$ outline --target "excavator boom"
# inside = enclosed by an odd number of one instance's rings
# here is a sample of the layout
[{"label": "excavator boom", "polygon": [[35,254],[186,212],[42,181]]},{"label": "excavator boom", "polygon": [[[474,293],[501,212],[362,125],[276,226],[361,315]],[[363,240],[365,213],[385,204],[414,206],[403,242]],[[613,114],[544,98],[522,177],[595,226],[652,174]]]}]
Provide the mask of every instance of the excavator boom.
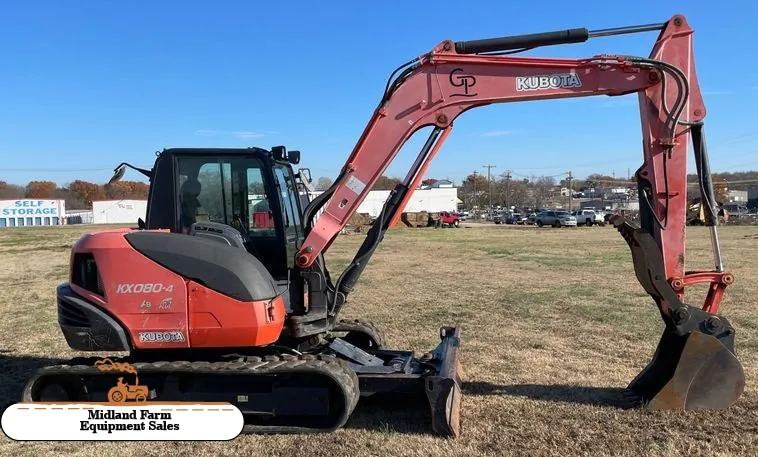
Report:
[{"label": "excavator boom", "polygon": [[[705,111],[694,72],[691,31],[683,17],[677,16],[667,23],[648,59],[625,56],[604,55],[583,59],[536,58],[463,53],[481,50],[494,51],[496,43],[502,43],[499,49],[526,47],[539,41],[536,34],[524,36],[523,43],[515,37],[464,42],[443,41],[430,52],[406,64],[398,77],[389,84],[381,101],[334,184],[327,192],[330,198],[317,222],[306,238],[296,260],[301,267],[308,267],[318,255],[325,251],[412,134],[425,127],[448,128],[458,116],[469,109],[499,103],[605,95],[612,96],[639,93],[645,146],[644,165],[650,168],[662,160],[660,156],[667,144],[677,138],[672,154],[682,161],[687,159],[677,152],[687,151],[688,127],[674,125],[663,112],[656,115],[663,103],[661,77],[668,78],[666,104],[677,114],[677,120],[698,121],[704,119]],[[575,42],[580,33],[576,29],[564,32],[567,42]],[[671,76],[672,66],[684,73],[688,79],[682,82],[679,75]],[[659,188],[663,183],[663,176],[651,183]],[[688,95],[682,85],[688,85]]]},{"label": "excavator boom", "polygon": [[[433,127],[428,140],[402,183],[395,188],[355,257],[336,282],[335,292],[344,302],[389,226],[396,220],[429,163],[449,133],[456,118],[468,110],[499,103],[604,95],[615,96],[638,93],[643,142],[643,161],[636,173],[640,198],[641,226],[617,217],[613,222],[631,248],[636,277],[658,306],[667,328],[652,362],[628,388],[635,399],[681,409],[697,404],[728,406],[740,396],[744,388],[744,374],[733,347],[734,330],[726,318],[716,316],[725,287],[734,281],[731,274],[723,270],[714,217],[709,217],[714,251],[715,270],[690,272],[685,269],[685,231],[687,207],[687,158],[689,142],[693,142],[703,201],[715,207],[703,131],[706,112],[698,84],[694,61],[693,32],[683,15],[676,15],[665,23],[590,32],[586,29],[469,41],[442,41],[430,51],[397,69],[373,115],[332,187],[312,202],[303,214],[308,224],[307,236],[294,260],[306,277],[313,273],[314,263],[327,249],[405,143],[418,129]],[[541,46],[581,42],[593,37],[648,31],[660,31],[649,56],[599,55],[583,59],[561,59],[511,56],[512,52]],[[684,304],[684,288],[692,283],[710,283],[710,290],[701,307]],[[723,371],[718,383],[706,375],[709,362]],[[340,303],[336,298],[329,309],[332,316],[338,312]],[[687,391],[694,397],[710,399],[687,404]],[[311,227],[311,216],[323,206],[322,214]],[[691,338],[702,342],[686,347]]]}]

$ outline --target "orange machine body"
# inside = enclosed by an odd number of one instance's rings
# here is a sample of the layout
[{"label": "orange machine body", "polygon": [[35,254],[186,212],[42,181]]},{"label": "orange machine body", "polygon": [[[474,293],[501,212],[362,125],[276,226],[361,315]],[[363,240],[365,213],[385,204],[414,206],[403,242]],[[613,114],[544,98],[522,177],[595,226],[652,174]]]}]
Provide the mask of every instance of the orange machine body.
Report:
[{"label": "orange machine body", "polygon": [[285,304],[282,296],[278,295],[270,300],[247,302],[236,300],[165,268],[134,249],[124,237],[130,229],[118,229],[99,232],[94,236],[85,236],[72,248],[72,264],[76,255],[91,254],[97,267],[98,281],[102,288],[99,293],[75,284],[72,271],[71,289],[91,304],[99,307],[122,326],[134,349],[206,348],[263,346],[274,342],[279,338],[286,316]]}]

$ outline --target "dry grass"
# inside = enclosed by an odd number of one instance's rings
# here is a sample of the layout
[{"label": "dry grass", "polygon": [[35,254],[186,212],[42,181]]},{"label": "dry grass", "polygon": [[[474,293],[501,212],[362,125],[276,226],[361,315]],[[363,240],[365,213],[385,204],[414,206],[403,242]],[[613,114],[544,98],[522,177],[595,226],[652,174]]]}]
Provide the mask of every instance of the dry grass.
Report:
[{"label": "dry grass", "polygon": [[[494,226],[487,228],[397,230],[388,235],[350,298],[345,315],[373,320],[385,329],[391,347],[424,351],[436,346],[439,325],[457,324],[463,328],[462,358],[467,377],[462,415],[464,434],[456,441],[429,436],[426,410],[371,404],[361,404],[346,428],[330,435],[292,436],[243,436],[230,443],[17,443],[2,437],[0,455],[194,455],[338,456],[569,455],[756,455],[758,448],[758,313],[753,308],[758,286],[753,280],[758,272],[758,242],[750,238],[758,229],[747,227],[722,227],[723,248],[727,267],[735,273],[736,283],[729,288],[722,308],[737,328],[737,349],[747,374],[747,390],[739,402],[727,411],[670,414],[621,409],[613,405],[614,395],[632,379],[653,353],[662,327],[654,305],[635,280],[628,248],[613,228],[545,229]],[[54,302],[54,286],[65,279],[69,246],[87,227],[0,230],[0,283],[5,295],[0,305],[0,348],[2,352],[0,404],[12,403],[30,371],[48,358],[73,357],[58,330]],[[689,231],[688,268],[707,267],[711,259],[706,229],[692,227]],[[334,273],[347,263],[364,236],[342,236],[328,254]],[[700,301],[702,288],[690,296]]]}]

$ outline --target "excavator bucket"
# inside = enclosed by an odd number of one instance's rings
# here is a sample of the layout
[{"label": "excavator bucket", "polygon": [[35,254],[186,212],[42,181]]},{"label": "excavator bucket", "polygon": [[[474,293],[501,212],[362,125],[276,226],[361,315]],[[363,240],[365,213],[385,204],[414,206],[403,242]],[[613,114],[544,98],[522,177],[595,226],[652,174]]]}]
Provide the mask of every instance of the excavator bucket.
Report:
[{"label": "excavator bucket", "polygon": [[686,335],[680,336],[670,328],[666,328],[651,363],[628,385],[626,394],[630,400],[652,410],[680,410],[723,409],[732,405],[743,394],[745,383],[745,375],[742,365],[735,356],[734,345],[734,333],[730,331],[729,324],[722,318],[718,319],[726,328],[721,335],[711,335],[695,330]]},{"label": "excavator bucket", "polygon": [[615,215],[611,221],[630,247],[636,276],[643,287],[657,303],[660,311],[663,302],[667,303],[669,311],[660,313],[666,326],[652,360],[629,385],[626,391],[627,399],[653,410],[679,410],[722,409],[730,406],[743,394],[745,382],[744,370],[736,356],[734,341],[735,330],[727,319],[681,302],[673,288],[666,279],[661,251],[651,235],[632,222]]}]

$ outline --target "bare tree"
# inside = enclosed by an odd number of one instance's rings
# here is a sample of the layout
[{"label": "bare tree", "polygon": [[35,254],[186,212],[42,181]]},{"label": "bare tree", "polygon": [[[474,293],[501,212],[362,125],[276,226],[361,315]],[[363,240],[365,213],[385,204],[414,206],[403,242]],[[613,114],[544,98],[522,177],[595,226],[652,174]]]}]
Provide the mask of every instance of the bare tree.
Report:
[{"label": "bare tree", "polygon": [[535,180],[534,185],[534,191],[535,203],[538,208],[542,206],[548,200],[553,196],[553,190],[555,186],[555,181],[554,177],[550,176],[540,176]]},{"label": "bare tree", "polygon": [[458,197],[463,201],[466,208],[472,209],[479,206],[482,201],[483,196],[486,195],[487,187],[488,183],[486,177],[479,174],[470,174],[463,180],[458,192]]},{"label": "bare tree", "polygon": [[331,178],[325,177],[319,177],[316,184],[314,187],[316,191],[324,191],[328,189],[333,184],[333,180]]},{"label": "bare tree", "polygon": [[24,198],[25,192],[25,188],[22,186],[5,182],[6,181],[0,181],[0,198],[7,199],[13,199]]}]

